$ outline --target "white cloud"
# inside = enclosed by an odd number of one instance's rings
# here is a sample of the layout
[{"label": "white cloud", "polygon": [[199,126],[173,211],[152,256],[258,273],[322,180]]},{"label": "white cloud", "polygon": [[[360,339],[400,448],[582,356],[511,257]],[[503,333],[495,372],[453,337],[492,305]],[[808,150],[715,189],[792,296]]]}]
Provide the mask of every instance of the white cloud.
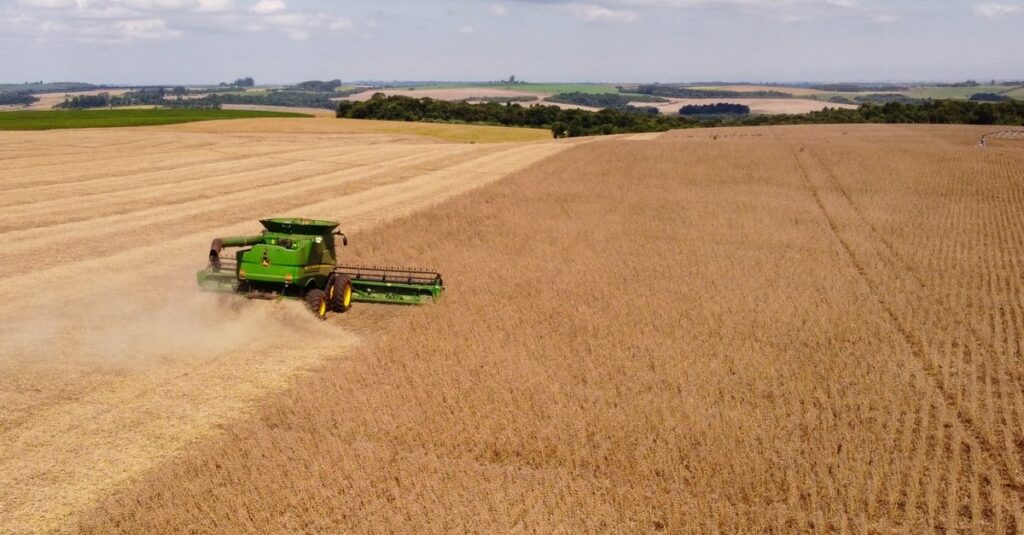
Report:
[{"label": "white cloud", "polygon": [[343,18],[339,17],[336,18],[328,24],[328,29],[336,31],[347,30],[352,30],[355,26],[350,20]]},{"label": "white cloud", "polygon": [[462,34],[472,34],[477,32],[477,30],[474,26],[468,25],[470,26],[465,26],[459,29],[457,33]]},{"label": "white cloud", "polygon": [[255,13],[264,15],[267,14],[277,13],[287,9],[286,3],[282,0],[261,0],[253,6],[250,10]]},{"label": "white cloud", "polygon": [[18,4],[29,7],[50,9],[74,7],[76,4],[75,0],[18,0]]},{"label": "white cloud", "polygon": [[492,15],[501,17],[508,14],[508,9],[504,5],[495,3],[490,5],[489,10]]},{"label": "white cloud", "polygon": [[[315,12],[289,8],[288,0],[0,0],[0,14],[8,14],[0,22],[0,36],[41,41],[65,41],[115,45],[140,40],[172,39],[207,30],[246,33],[278,33],[293,40],[302,41],[320,34],[358,31],[359,27],[353,21],[332,12]],[[362,26],[368,29],[377,26],[373,20]],[[4,1],[14,4],[7,9],[2,5]]]},{"label": "white cloud", "polygon": [[[143,10],[178,10],[185,9],[192,6],[194,2],[183,0],[122,0],[118,1],[109,1],[104,3],[111,5],[120,4],[129,8]],[[77,2],[79,8],[86,8],[103,4],[103,2],[96,2],[85,0]]]},{"label": "white cloud", "polygon": [[[738,8],[761,9],[779,9],[805,7],[816,5],[828,5],[842,7],[857,7],[859,4],[857,0],[590,0],[589,4],[602,6],[610,9],[689,8]],[[579,0],[546,0],[539,3],[560,4],[576,4]],[[521,2],[538,3],[538,0],[518,0]]]},{"label": "white cloud", "polygon": [[60,9],[84,15],[123,13],[134,11],[182,11],[186,10],[206,12],[215,12],[229,10],[232,5],[232,0],[18,0],[18,4],[29,8]]},{"label": "white cloud", "polygon": [[197,0],[197,11],[206,12],[221,12],[226,11],[232,8],[233,4],[232,0]]},{"label": "white cloud", "polygon": [[785,24],[792,24],[805,23],[814,21],[814,17],[804,14],[791,14],[783,15],[780,19],[780,21]]},{"label": "white cloud", "polygon": [[863,5],[861,0],[504,0],[508,2],[517,1],[521,3],[548,5],[568,11],[580,19],[588,22],[627,23],[655,19],[661,10],[710,10],[732,12],[748,16],[766,17],[785,24],[822,21],[826,19],[844,17],[882,23],[892,22],[903,18],[898,15]]},{"label": "white cloud", "polygon": [[252,31],[258,31],[268,27],[280,29],[293,40],[301,41],[310,38],[317,30],[340,31],[347,31],[355,29],[355,24],[346,18],[333,16],[325,13],[305,13],[293,12],[281,13],[260,16],[261,24],[254,25]]},{"label": "white cloud", "polygon": [[278,26],[289,27],[295,27],[309,25],[310,21],[305,15],[298,13],[281,13],[264,17],[264,19],[267,23]]},{"label": "white cloud", "polygon": [[592,23],[631,23],[639,20],[639,16],[634,10],[618,9],[614,9],[598,5],[588,4],[571,4],[567,6],[575,16],[585,22]]},{"label": "white cloud", "polygon": [[976,16],[988,18],[996,18],[1024,13],[1024,5],[1020,4],[1011,4],[987,2],[974,5],[973,10]]},{"label": "white cloud", "polygon": [[181,36],[181,32],[177,30],[169,29],[165,21],[161,19],[152,19],[122,20],[115,23],[115,27],[123,38],[128,39],[141,39],[152,40],[176,38]]}]

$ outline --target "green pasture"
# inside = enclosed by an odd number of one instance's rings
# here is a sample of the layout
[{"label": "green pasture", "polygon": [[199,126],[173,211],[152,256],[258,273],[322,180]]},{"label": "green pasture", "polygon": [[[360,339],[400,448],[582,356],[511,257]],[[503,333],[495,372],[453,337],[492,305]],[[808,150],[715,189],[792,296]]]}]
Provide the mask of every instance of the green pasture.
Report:
[{"label": "green pasture", "polygon": [[60,110],[0,112],[0,130],[35,130],[143,126],[173,124],[211,120],[256,118],[312,117],[306,114],[242,110],[190,109],[164,109],[155,108],[151,109],[74,110],[70,111]]}]

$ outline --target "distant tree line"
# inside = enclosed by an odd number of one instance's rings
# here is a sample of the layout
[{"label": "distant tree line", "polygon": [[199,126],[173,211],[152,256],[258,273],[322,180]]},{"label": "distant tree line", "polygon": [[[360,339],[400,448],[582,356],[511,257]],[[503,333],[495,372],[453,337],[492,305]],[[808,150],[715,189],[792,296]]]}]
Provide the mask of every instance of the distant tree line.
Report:
[{"label": "distant tree line", "polygon": [[553,95],[545,99],[545,101],[600,108],[625,109],[633,102],[641,102],[662,103],[669,102],[667,98],[642,94],[604,93],[597,94],[578,92],[568,92]]},{"label": "distant tree line", "polygon": [[539,100],[537,96],[520,95],[515,96],[471,96],[460,101],[465,102],[504,103],[515,102],[533,102]]},{"label": "distant tree line", "polygon": [[911,97],[897,93],[874,93],[872,94],[860,95],[850,98],[842,96],[831,96],[827,98],[827,102],[858,105],[861,104],[883,104],[893,102],[898,102],[906,104],[919,104],[927,101],[927,99],[920,99]]},{"label": "distant tree line", "polygon": [[232,87],[247,88],[255,86],[255,80],[251,77],[245,77],[237,79],[230,83],[226,82],[221,82],[218,86],[225,87]]},{"label": "distant tree line", "polygon": [[333,93],[322,93],[303,91],[277,90],[263,93],[232,93],[212,94],[199,100],[219,105],[226,104],[239,104],[296,107],[335,109],[338,104],[330,99],[337,95]]},{"label": "distant tree line", "polygon": [[110,95],[106,92],[93,95],[77,95],[70,98],[66,98],[64,102],[57,104],[54,108],[65,109],[80,109],[106,107],[110,107]]},{"label": "distant tree line", "polygon": [[737,125],[808,124],[880,123],[897,124],[966,124],[989,125],[1024,125],[1024,101],[1010,100],[997,103],[983,103],[960,100],[930,100],[918,103],[891,102],[884,104],[864,104],[856,109],[842,109],[828,108],[824,110],[800,115],[754,115],[738,120]]},{"label": "distant tree line", "polygon": [[[64,109],[80,109],[110,107],[139,106],[145,105],[178,108],[219,108],[219,105],[199,99],[182,99],[189,92],[182,86],[178,86],[168,90],[162,87],[141,88],[118,95],[112,95],[106,92],[90,95],[75,95],[54,107]],[[169,100],[169,96],[177,97]]]},{"label": "distant tree line", "polygon": [[48,82],[38,81],[36,82],[27,82],[19,84],[0,84],[0,92],[14,92],[35,94],[36,93],[65,92],[86,91],[112,86],[98,86],[86,83],[72,82]]},{"label": "distant tree line", "polygon": [[1001,102],[1011,100],[1011,97],[1005,95],[992,93],[975,93],[969,97],[969,101],[982,102]]},{"label": "distant tree line", "polygon": [[39,100],[38,98],[27,92],[0,92],[0,105],[29,105]]},{"label": "distant tree line", "polygon": [[218,109],[225,104],[235,104],[318,108],[334,110],[338,104],[330,98],[342,95],[335,93],[322,93],[303,91],[280,90],[263,92],[238,92],[232,91],[211,93],[195,98],[182,98],[192,93],[181,86],[168,90],[162,87],[141,89],[127,92],[121,95],[111,95],[107,93],[92,95],[76,95],[55,107],[66,109],[77,109],[147,105],[175,108]]},{"label": "distant tree line", "polygon": [[887,92],[889,93],[909,90],[911,88],[905,85],[885,84],[857,83],[836,83],[834,84],[813,84],[800,87],[823,91],[838,92],[848,92],[852,93],[861,92]]},{"label": "distant tree line", "polygon": [[944,83],[934,84],[934,87],[952,87],[956,88],[971,87],[976,87],[980,85],[978,81],[972,80],[967,80],[963,82],[949,83]]},{"label": "distant tree line", "polygon": [[688,105],[680,107],[679,114],[685,116],[703,116],[726,115],[750,115],[750,107],[745,105],[728,103],[715,103],[704,105]]},{"label": "distant tree line", "polygon": [[289,88],[300,91],[325,92],[334,93],[337,88],[342,85],[341,79],[335,79],[327,81],[313,80],[301,82]]},{"label": "distant tree line", "polygon": [[681,127],[675,117],[607,109],[596,112],[542,105],[524,106],[514,103],[488,103],[476,104],[400,96],[389,96],[379,93],[364,102],[341,101],[337,109],[337,116],[343,118],[484,124],[541,128],[551,129],[556,137],[572,137],[590,135],[635,132],[660,131]]},{"label": "distant tree line", "polygon": [[329,93],[331,97],[340,97],[347,96],[365,91],[367,87],[359,85],[354,85],[344,89],[339,89],[342,85],[342,81],[338,79],[324,81],[318,80],[305,81],[294,85],[286,87],[283,91],[300,91],[320,93]]},{"label": "distant tree line", "polygon": [[677,98],[773,98],[784,99],[793,98],[791,94],[770,90],[761,90],[744,92],[716,89],[696,89],[691,87],[665,84],[638,85],[633,91],[641,94],[664,97]]},{"label": "distant tree line", "polygon": [[605,134],[665,131],[670,129],[719,126],[744,126],[788,124],[904,123],[951,124],[991,124],[1014,125],[1024,124],[1024,102],[1012,100],[998,103],[982,103],[946,100],[909,104],[892,102],[881,105],[865,104],[856,109],[830,109],[805,114],[694,117],[672,116],[607,109],[595,112],[574,109],[566,110],[553,106],[486,103],[476,104],[399,96],[388,96],[378,93],[366,102],[341,101],[337,108],[336,117],[383,120],[487,124],[550,129],[555,137],[570,137]]}]

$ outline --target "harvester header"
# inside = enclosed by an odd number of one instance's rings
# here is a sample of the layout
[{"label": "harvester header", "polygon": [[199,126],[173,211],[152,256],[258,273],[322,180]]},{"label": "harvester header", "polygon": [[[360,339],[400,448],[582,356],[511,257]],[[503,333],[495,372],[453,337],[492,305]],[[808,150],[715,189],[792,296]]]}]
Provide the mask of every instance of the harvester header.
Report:
[{"label": "harvester header", "polygon": [[[303,299],[319,318],[324,319],[328,311],[346,312],[354,302],[405,304],[421,304],[439,300],[444,290],[441,275],[433,270],[347,265],[338,264],[338,236],[343,246],[348,245],[347,237],[336,230],[340,223],[332,221],[297,218],[273,218],[260,221],[265,230],[259,234],[216,238],[211,243],[208,266],[197,273],[198,286],[204,290],[239,294],[250,298],[271,299],[294,298]],[[231,261],[223,258],[224,248],[237,248]]]}]

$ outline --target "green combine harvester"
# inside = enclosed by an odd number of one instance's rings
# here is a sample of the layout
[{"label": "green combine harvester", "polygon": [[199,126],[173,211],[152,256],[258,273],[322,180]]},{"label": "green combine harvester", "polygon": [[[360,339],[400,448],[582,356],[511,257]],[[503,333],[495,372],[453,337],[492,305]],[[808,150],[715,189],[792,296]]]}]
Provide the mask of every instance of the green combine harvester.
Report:
[{"label": "green combine harvester", "polygon": [[[197,273],[198,286],[203,290],[240,294],[248,298],[271,299],[294,298],[303,300],[320,319],[325,319],[329,311],[341,313],[350,309],[353,302],[404,304],[422,304],[439,300],[444,290],[441,274],[427,270],[339,265],[336,238],[341,238],[341,244],[347,246],[347,237],[335,230],[340,223],[331,221],[291,218],[274,218],[260,221],[265,230],[259,234],[214,239],[210,248],[208,266]],[[225,248],[238,248],[232,260],[226,260],[222,254]]]}]

